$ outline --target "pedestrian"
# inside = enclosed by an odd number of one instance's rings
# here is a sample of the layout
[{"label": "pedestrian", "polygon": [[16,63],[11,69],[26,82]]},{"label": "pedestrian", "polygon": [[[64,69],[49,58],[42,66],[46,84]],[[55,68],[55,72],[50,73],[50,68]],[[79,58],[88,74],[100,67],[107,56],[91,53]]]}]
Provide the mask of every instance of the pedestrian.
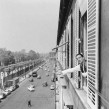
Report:
[{"label": "pedestrian", "polygon": [[29,107],[33,106],[31,104],[31,100],[29,100],[28,103],[28,107]]},{"label": "pedestrian", "polygon": [[67,73],[71,73],[77,71],[81,71],[83,76],[86,77],[87,75],[86,62],[86,60],[85,60],[83,55],[82,54],[78,54],[77,53],[76,58],[78,61],[78,65],[72,68],[67,69],[62,71],[61,73],[64,75],[69,74]]}]

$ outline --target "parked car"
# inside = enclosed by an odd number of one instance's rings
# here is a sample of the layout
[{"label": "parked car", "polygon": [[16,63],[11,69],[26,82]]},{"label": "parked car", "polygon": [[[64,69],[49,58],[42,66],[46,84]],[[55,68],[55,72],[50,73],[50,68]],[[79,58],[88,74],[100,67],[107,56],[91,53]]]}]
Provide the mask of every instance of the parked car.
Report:
[{"label": "parked car", "polygon": [[8,95],[12,93],[11,92],[8,88],[3,91],[8,92]]},{"label": "parked car", "polygon": [[54,90],[55,88],[54,84],[53,86],[52,84],[50,87],[51,90]]},{"label": "parked car", "polygon": [[13,86],[13,90],[17,89],[19,86],[18,84],[17,84]]},{"label": "parked car", "polygon": [[14,86],[11,86],[7,89],[12,92],[14,90]]},{"label": "parked car", "polygon": [[6,96],[10,94],[10,91],[2,90],[2,93],[6,95]]},{"label": "parked car", "polygon": [[4,93],[0,93],[0,100],[6,98],[6,95]]}]

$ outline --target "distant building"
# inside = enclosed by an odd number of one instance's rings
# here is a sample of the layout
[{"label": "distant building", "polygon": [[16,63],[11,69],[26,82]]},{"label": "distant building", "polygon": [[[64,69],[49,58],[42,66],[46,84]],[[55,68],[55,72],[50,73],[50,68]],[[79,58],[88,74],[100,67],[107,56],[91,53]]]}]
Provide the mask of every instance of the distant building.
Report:
[{"label": "distant building", "polygon": [[56,58],[56,52],[49,52],[49,58]]}]

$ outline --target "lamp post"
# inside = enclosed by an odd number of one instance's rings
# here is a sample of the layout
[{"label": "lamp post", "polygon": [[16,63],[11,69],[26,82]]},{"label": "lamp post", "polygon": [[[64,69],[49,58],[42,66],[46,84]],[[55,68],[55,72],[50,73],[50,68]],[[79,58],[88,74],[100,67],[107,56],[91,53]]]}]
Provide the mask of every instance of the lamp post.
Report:
[{"label": "lamp post", "polygon": [[4,72],[1,72],[1,77],[2,89],[4,89]]},{"label": "lamp post", "polygon": [[54,80],[55,84],[55,109],[56,109],[56,58],[53,59],[55,59],[55,63],[54,72],[54,78],[55,82]]},{"label": "lamp post", "polygon": [[[54,74],[54,78],[55,90],[55,109],[56,109],[56,79],[57,81],[56,76],[56,65],[57,67],[56,62],[57,64],[56,55],[56,51],[54,52],[53,53],[51,57],[54,61],[55,64],[53,69],[54,71],[53,76]],[[53,52],[55,49],[52,49]],[[56,49],[57,51],[57,48]],[[55,53],[55,54],[54,55],[54,53]],[[52,58],[52,56],[53,56],[53,57]]]}]

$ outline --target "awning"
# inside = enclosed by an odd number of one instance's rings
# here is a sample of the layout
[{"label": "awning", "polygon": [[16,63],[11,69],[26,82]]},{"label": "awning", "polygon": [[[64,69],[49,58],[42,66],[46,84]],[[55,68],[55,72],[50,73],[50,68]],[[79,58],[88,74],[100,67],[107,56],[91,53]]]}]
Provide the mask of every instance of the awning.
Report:
[{"label": "awning", "polygon": [[78,0],[78,2],[81,14],[83,17],[84,14],[87,10],[87,0]]}]

